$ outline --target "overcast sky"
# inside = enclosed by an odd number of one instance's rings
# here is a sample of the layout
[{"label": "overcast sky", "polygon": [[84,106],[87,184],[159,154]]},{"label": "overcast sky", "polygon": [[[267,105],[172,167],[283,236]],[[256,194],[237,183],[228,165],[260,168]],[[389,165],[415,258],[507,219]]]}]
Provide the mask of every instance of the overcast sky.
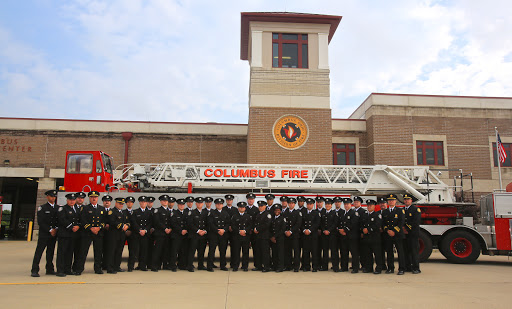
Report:
[{"label": "overcast sky", "polygon": [[512,2],[504,0],[421,1],[417,0],[369,1],[357,0],[317,1],[277,0],[214,1],[184,0],[180,1],[164,0],[141,1],[123,0],[98,1],[2,0],[0,4],[0,117],[19,117],[159,121],[247,123],[248,107],[249,65],[240,59],[240,12],[282,11],[339,15],[344,16],[329,46],[331,77],[331,104],[333,118],[347,118],[371,92],[491,96],[512,96]]}]

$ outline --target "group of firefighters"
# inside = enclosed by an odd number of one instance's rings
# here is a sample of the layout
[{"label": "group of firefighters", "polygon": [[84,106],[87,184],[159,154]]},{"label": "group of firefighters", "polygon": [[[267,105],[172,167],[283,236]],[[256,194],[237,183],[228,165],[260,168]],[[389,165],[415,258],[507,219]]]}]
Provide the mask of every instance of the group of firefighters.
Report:
[{"label": "group of firefighters", "polygon": [[[91,242],[94,250],[94,270],[96,274],[124,272],[121,266],[122,252],[127,241],[129,254],[127,270],[153,271],[166,270],[206,270],[212,272],[217,267],[214,263],[217,247],[220,255],[220,270],[227,271],[226,250],[230,247],[230,268],[234,271],[249,271],[249,254],[252,247],[254,263],[253,271],[267,272],[272,271],[328,271],[341,272],[349,271],[349,252],[351,257],[351,273],[383,273],[392,274],[395,270],[395,248],[398,256],[398,276],[408,271],[417,274],[421,272],[419,266],[419,227],[421,219],[421,210],[413,204],[413,197],[407,194],[402,195],[405,207],[396,207],[397,195],[391,194],[377,200],[366,200],[366,209],[362,207],[363,199],[357,196],[352,199],[339,197],[329,198],[318,196],[314,198],[281,196],[280,203],[274,203],[275,196],[269,193],[265,197],[266,201],[257,201],[254,193],[246,194],[246,200],[233,205],[234,195],[227,195],[223,198],[199,197],[176,199],[165,194],[159,197],[160,207],[152,207],[156,198],[149,196],[138,196],[139,208],[133,209],[135,197],[115,198],[105,194],[101,199],[103,205],[97,204],[101,194],[95,190],[88,193],[89,204],[85,204],[86,193],[81,192],[66,194],[66,206],[56,205],[57,190],[45,192],[48,202],[38,208],[37,217],[39,228],[39,236],[30,276],[39,277],[39,262],[46,248],[46,275],[82,275]],[[58,243],[55,273],[53,261],[56,243]],[[208,253],[205,266],[205,253],[208,246]],[[197,269],[193,264],[197,255]]]}]

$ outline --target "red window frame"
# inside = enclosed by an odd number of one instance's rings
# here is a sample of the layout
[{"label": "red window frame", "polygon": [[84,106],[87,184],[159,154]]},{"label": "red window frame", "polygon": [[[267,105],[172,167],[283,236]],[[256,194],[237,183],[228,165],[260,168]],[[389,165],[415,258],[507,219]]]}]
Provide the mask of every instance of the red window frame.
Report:
[{"label": "red window frame", "polygon": [[[418,150],[421,149],[422,151],[422,161],[421,163],[418,159],[417,165],[436,165],[443,166],[445,165],[444,154],[444,146],[442,141],[416,141],[416,157],[418,157]],[[433,149],[434,151],[434,163],[432,164],[428,164],[427,161],[426,150],[428,149]],[[442,154],[442,165],[440,162],[438,154],[438,150],[441,150]],[[427,143],[432,143],[432,145],[427,145]]]},{"label": "red window frame", "polygon": [[[278,68],[282,68],[282,46],[284,43],[297,44],[298,46],[298,63],[297,68],[304,68],[308,68],[309,64],[309,60],[308,62],[308,66],[307,67],[303,67],[302,64],[303,64],[302,57],[302,45],[308,45],[309,36],[306,34],[284,33],[286,34],[295,35],[297,35],[298,39],[296,40],[287,40],[283,39],[283,33],[276,33],[272,33],[272,44],[277,43],[278,43]],[[308,39],[307,40],[303,40],[301,36],[306,35]],[[274,39],[273,36],[276,34],[278,34],[278,39]],[[273,52],[272,53],[272,57],[274,57]]]},{"label": "red window frame", "polygon": [[[336,144],[332,144],[333,165],[357,165],[357,161],[356,144],[334,143]],[[346,157],[345,162],[338,162],[337,159],[337,153],[339,152],[345,152],[346,154],[345,159]],[[349,153],[354,153],[354,163],[352,164],[350,162],[350,157]],[[353,148],[352,149],[348,146],[353,146]],[[344,148],[341,148],[342,145],[344,145]]]},{"label": "red window frame", "polygon": [[[505,162],[501,163],[501,167],[512,167],[512,143],[502,143],[503,146],[507,155]],[[494,142],[492,143],[493,151],[493,157],[494,167],[498,167],[497,162],[498,162],[497,158],[496,149],[496,143]]]}]

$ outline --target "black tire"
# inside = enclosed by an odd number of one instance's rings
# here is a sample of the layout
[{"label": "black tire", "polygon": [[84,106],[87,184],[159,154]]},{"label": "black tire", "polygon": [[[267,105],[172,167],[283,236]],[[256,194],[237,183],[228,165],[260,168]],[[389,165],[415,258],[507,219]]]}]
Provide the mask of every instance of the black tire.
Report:
[{"label": "black tire", "polygon": [[476,237],[467,231],[459,230],[450,233],[444,237],[440,245],[441,251],[442,253],[450,262],[460,264],[467,264],[474,263],[480,255],[481,247],[479,242]]},{"label": "black tire", "polygon": [[425,262],[429,258],[432,253],[433,248],[433,244],[429,234],[421,230],[420,229],[419,236],[419,243],[420,241],[419,249],[420,247],[419,256],[419,261],[421,262]]}]

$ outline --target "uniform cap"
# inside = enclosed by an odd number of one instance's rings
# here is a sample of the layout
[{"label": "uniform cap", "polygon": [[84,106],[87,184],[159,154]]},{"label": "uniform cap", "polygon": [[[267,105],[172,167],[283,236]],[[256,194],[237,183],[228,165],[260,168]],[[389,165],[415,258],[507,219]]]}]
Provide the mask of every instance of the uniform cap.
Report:
[{"label": "uniform cap", "polygon": [[266,200],[271,200],[275,199],[275,196],[272,194],[269,194],[265,195],[265,197]]},{"label": "uniform cap", "polygon": [[228,200],[233,200],[234,198],[234,196],[229,194],[227,195],[225,195],[225,199]]},{"label": "uniform cap", "polygon": [[307,198],[306,201],[307,204],[314,204],[315,202],[316,201],[312,198]]},{"label": "uniform cap", "polygon": [[369,199],[367,201],[366,199],[366,204],[369,205],[376,205],[377,202],[375,200]]},{"label": "uniform cap", "polygon": [[190,196],[187,197],[183,200],[186,202],[194,202],[195,198],[194,200],[194,197]]},{"label": "uniform cap", "polygon": [[303,196],[298,196],[297,199],[297,201],[306,201],[306,198]]},{"label": "uniform cap", "polygon": [[343,198],[343,203],[348,204],[349,203],[353,203],[353,200],[350,198],[345,198],[344,200]]},{"label": "uniform cap", "polygon": [[46,197],[47,196],[56,197],[57,195],[57,191],[55,190],[49,190],[45,192]]},{"label": "uniform cap", "polygon": [[386,203],[387,201],[385,198],[381,197],[380,196],[377,200],[377,201],[379,204],[382,203]]},{"label": "uniform cap", "polygon": [[341,197],[337,196],[333,198],[333,202],[342,202],[343,201]]},{"label": "uniform cap", "polygon": [[78,192],[75,194],[77,198],[85,198],[86,196],[87,195],[83,192]]},{"label": "uniform cap", "polygon": [[139,196],[138,199],[139,202],[147,202],[147,197],[145,196]]},{"label": "uniform cap", "polygon": [[176,202],[176,198],[174,197],[170,197],[168,198],[170,203],[175,203]]},{"label": "uniform cap", "polygon": [[251,199],[252,197],[252,199],[256,198],[255,194],[253,193],[249,193],[246,195],[246,199]]},{"label": "uniform cap", "polygon": [[[126,197],[123,202],[123,203],[126,202],[126,203],[130,202],[134,203],[135,202],[135,198],[131,196],[127,197]],[[117,199],[116,200],[117,202]]]},{"label": "uniform cap", "polygon": [[396,200],[397,198],[395,194],[390,194],[386,196],[386,199],[389,200]]},{"label": "uniform cap", "polygon": [[267,202],[265,201],[258,201],[257,203],[259,207],[264,206],[268,205],[267,204]]},{"label": "uniform cap", "polygon": [[[121,197],[117,197],[119,198],[115,198],[115,202],[117,203],[121,203],[123,204],[125,203],[125,199]],[[127,199],[128,201],[128,198],[135,199],[132,197],[128,197]]]},{"label": "uniform cap", "polygon": [[222,198],[218,198],[216,199],[215,199],[214,203],[217,204],[224,204],[224,200]]},{"label": "uniform cap", "polygon": [[147,202],[150,202],[151,203],[155,201],[155,197],[151,196],[147,197]]},{"label": "uniform cap", "polygon": [[288,202],[289,198],[286,196],[281,196],[280,199],[281,202],[285,201]]},{"label": "uniform cap", "polygon": [[97,191],[90,191],[88,194],[89,197],[97,197],[99,196],[99,192]]},{"label": "uniform cap", "polygon": [[102,197],[102,201],[111,201],[113,200],[112,196],[108,195],[106,195]]},{"label": "uniform cap", "polygon": [[76,194],[74,193],[68,193],[70,194],[66,194],[65,197],[69,200],[75,200],[76,198]]},{"label": "uniform cap", "polygon": [[247,205],[247,203],[242,201],[237,203],[237,207],[240,207],[238,208],[242,207],[246,207]]},{"label": "uniform cap", "polygon": [[160,197],[159,195],[159,200],[162,201],[169,201],[169,196],[167,195],[161,195]]},{"label": "uniform cap", "polygon": [[205,202],[210,203],[208,202],[213,202],[213,198],[211,197],[205,197]]},{"label": "uniform cap", "polygon": [[363,203],[363,199],[361,197],[357,196],[356,195],[353,199],[354,201],[358,201],[362,203]]},{"label": "uniform cap", "polygon": [[325,204],[331,204],[332,205],[333,204],[333,200],[330,198],[326,198],[325,200]]},{"label": "uniform cap", "polygon": [[176,201],[178,205],[184,205],[186,202],[186,200],[184,199],[177,199]]},{"label": "uniform cap", "polygon": [[297,199],[295,198],[288,198],[288,203],[296,203],[297,201]]},{"label": "uniform cap", "polygon": [[325,198],[321,196],[317,196],[316,198],[315,196],[315,200],[318,202],[326,201],[325,200]]},{"label": "uniform cap", "polygon": [[203,203],[204,201],[205,200],[201,197],[196,197],[195,200],[196,203]]},{"label": "uniform cap", "polygon": [[409,193],[408,195],[407,193],[403,195],[403,199],[413,199],[413,198]]}]

